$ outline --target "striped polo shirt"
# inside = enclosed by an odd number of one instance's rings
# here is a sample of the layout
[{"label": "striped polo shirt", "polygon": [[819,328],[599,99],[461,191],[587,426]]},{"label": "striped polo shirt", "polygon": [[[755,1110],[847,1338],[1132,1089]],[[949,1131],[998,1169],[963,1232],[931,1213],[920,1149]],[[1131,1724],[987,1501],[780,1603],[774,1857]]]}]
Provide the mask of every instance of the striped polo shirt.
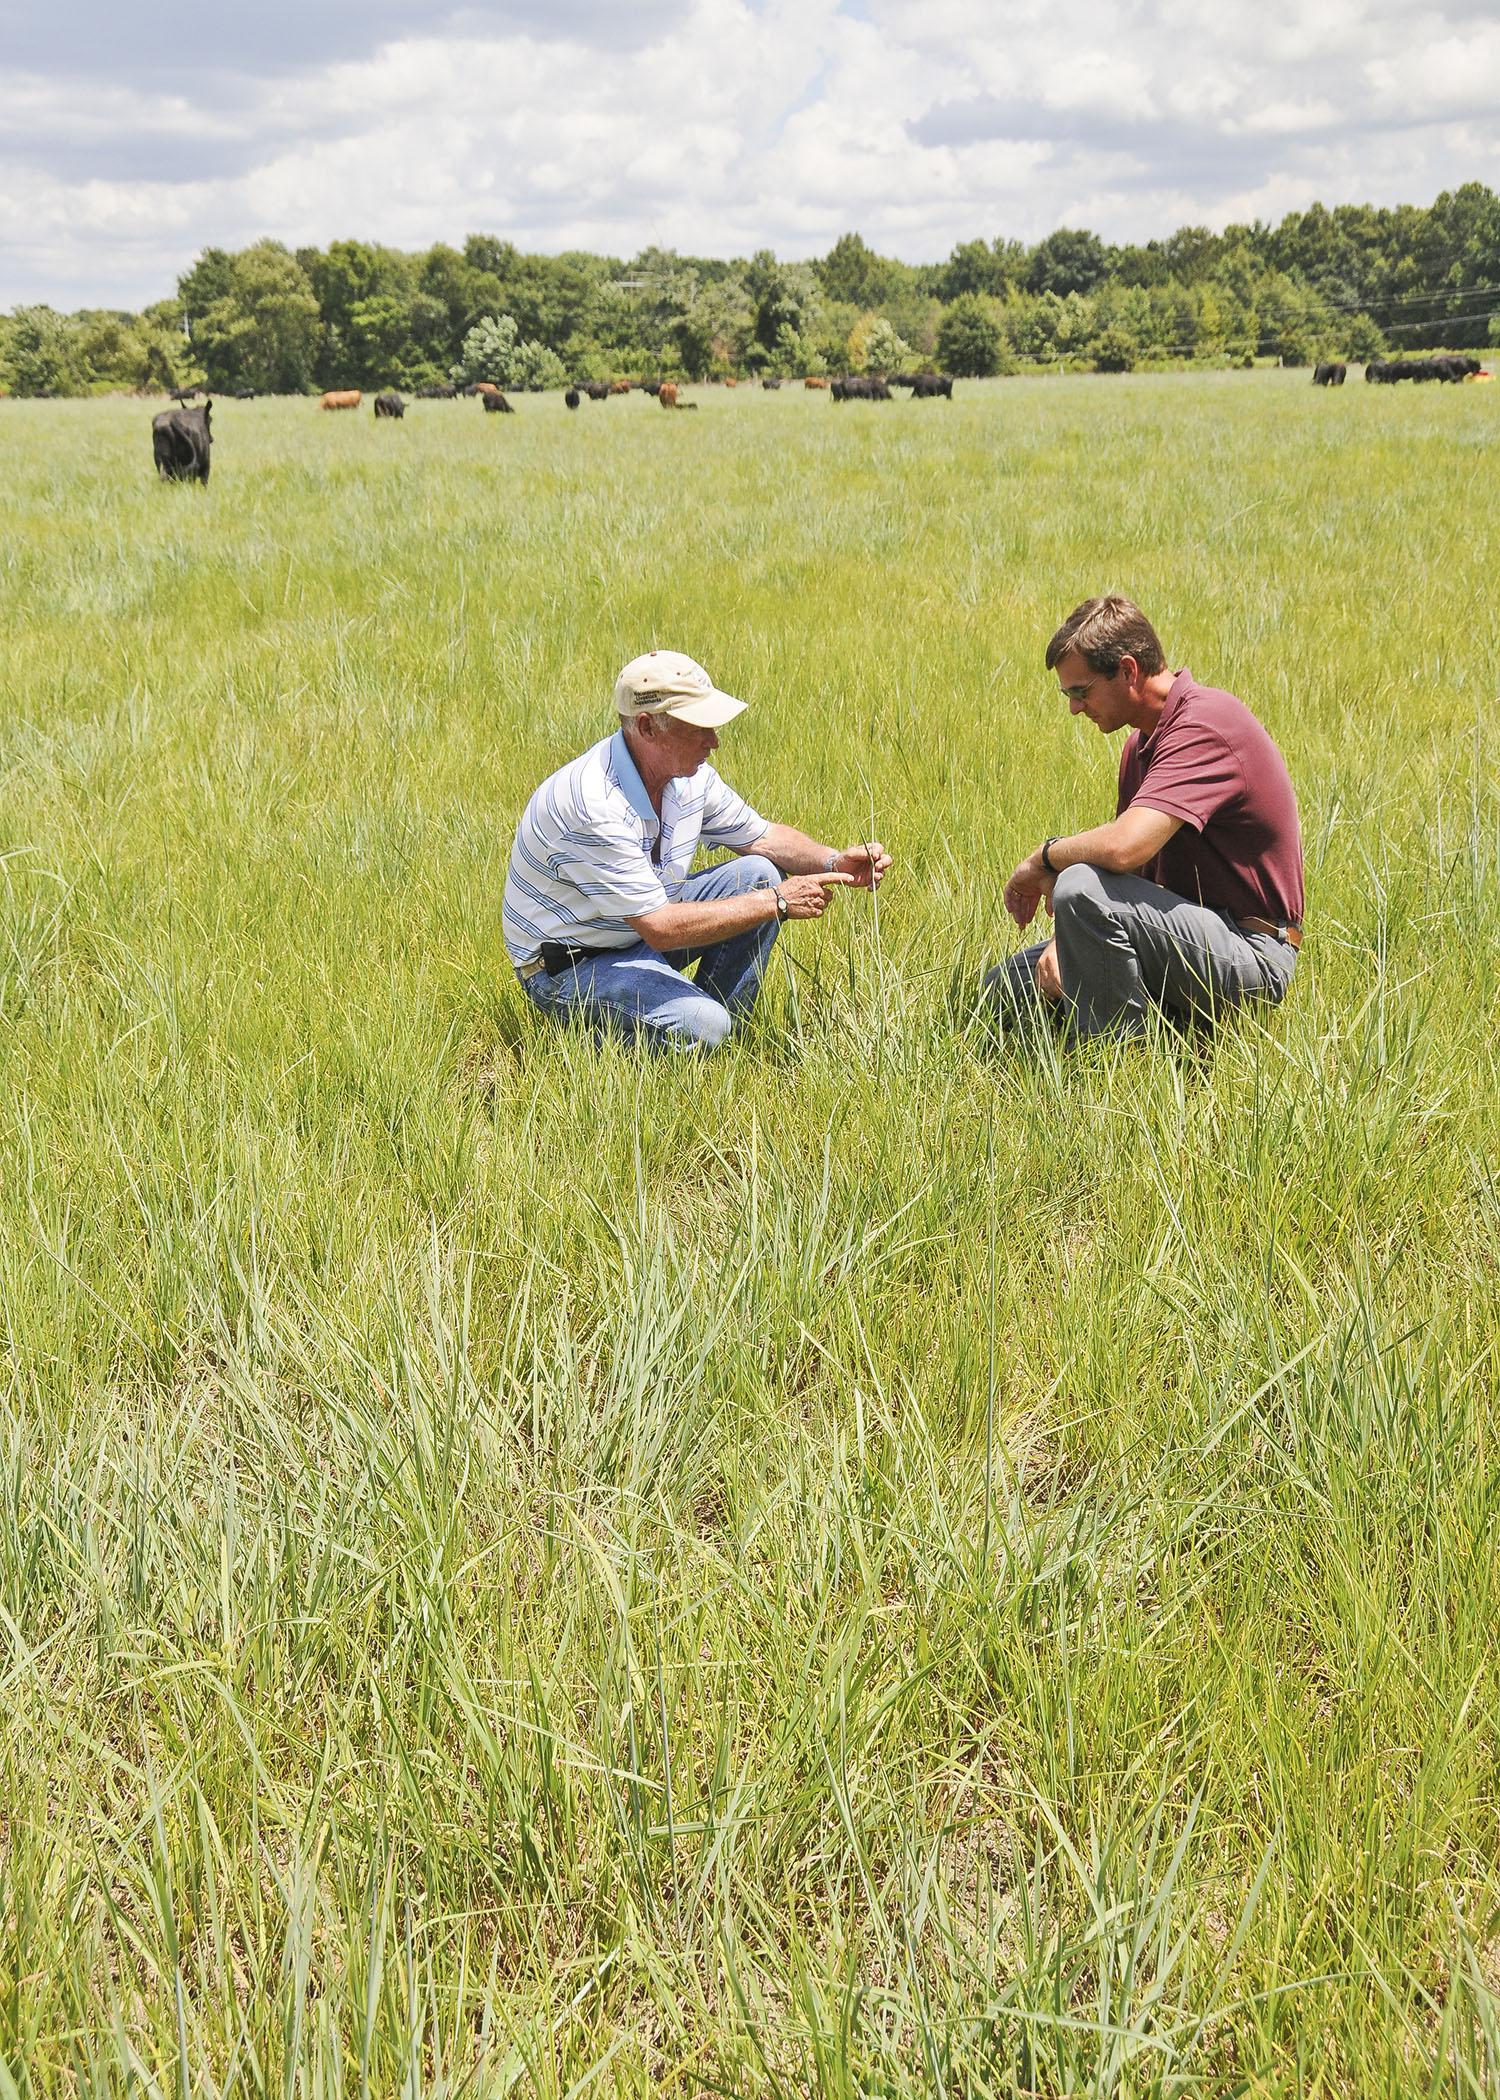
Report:
[{"label": "striped polo shirt", "polygon": [[534,961],[543,942],[554,941],[601,949],[629,947],[641,938],[627,921],[678,898],[699,844],[745,850],[768,831],[770,825],[726,785],[710,764],[666,784],[660,822],[621,732],[616,732],[552,775],[534,792],[518,826],[503,897],[502,930],[508,954],[517,965]]}]

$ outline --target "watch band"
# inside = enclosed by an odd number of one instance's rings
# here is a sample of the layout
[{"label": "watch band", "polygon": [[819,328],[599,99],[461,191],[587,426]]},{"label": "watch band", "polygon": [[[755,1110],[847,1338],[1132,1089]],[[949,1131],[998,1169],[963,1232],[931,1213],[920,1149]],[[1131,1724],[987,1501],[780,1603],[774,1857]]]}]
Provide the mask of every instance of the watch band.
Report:
[{"label": "watch band", "polygon": [[1057,842],[1059,835],[1052,835],[1045,840],[1041,850],[1040,856],[1043,867],[1049,874],[1055,876],[1060,872],[1054,865],[1051,859],[1050,852],[1051,847]]}]

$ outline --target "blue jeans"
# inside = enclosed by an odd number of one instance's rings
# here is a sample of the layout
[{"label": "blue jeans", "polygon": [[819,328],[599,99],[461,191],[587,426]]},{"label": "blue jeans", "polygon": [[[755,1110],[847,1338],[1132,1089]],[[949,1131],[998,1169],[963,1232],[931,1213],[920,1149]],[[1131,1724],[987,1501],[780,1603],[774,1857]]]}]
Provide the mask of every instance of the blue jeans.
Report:
[{"label": "blue jeans", "polygon": [[[747,931],[701,949],[659,953],[641,942],[584,961],[555,978],[542,973],[521,980],[524,992],[538,1010],[555,1018],[588,1022],[599,1035],[611,1033],[677,1051],[719,1048],[731,1032],[734,1016],[752,1008],[781,924],[775,917]],[[779,883],[782,873],[764,856],[747,854],[689,876],[678,901],[701,902],[731,897]],[[688,979],[683,970],[696,959],[697,979]]]},{"label": "blue jeans", "polygon": [[1058,965],[1065,999],[1050,1007],[1038,993],[1034,973],[1043,942],[1023,949],[988,974],[984,988],[1007,1022],[1047,1015],[1080,1037],[1140,1034],[1153,1005],[1181,1025],[1212,1020],[1226,1010],[1254,1001],[1277,1003],[1284,997],[1297,959],[1295,950],[1275,936],[1243,932],[1230,918],[1140,878],[1078,864],[1058,876],[1052,898]]}]

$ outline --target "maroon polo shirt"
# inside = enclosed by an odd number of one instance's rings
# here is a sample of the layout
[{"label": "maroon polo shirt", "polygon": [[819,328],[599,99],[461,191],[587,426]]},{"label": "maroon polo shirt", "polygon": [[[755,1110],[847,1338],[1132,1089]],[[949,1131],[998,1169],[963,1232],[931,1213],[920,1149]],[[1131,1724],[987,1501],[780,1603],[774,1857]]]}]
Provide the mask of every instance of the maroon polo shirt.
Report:
[{"label": "maroon polo shirt", "polygon": [[1303,862],[1295,797],[1285,763],[1269,734],[1242,702],[1226,692],[1198,685],[1186,668],[1176,673],[1162,713],[1148,737],[1134,730],[1127,739],[1120,760],[1118,812],[1136,803],[1180,820],[1181,826],[1154,860],[1140,871],[1149,880],[1237,919],[1255,916],[1301,922],[1304,903]]}]

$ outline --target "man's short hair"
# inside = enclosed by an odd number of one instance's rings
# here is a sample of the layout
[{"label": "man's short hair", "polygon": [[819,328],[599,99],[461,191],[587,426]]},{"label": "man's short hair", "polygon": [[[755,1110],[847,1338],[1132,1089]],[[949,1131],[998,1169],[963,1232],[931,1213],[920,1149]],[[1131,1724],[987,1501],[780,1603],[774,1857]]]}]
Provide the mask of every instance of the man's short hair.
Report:
[{"label": "man's short hair", "polygon": [[1076,607],[1053,635],[1046,648],[1046,669],[1052,670],[1063,656],[1073,651],[1081,655],[1092,670],[1106,677],[1114,677],[1126,655],[1134,659],[1145,676],[1153,676],[1165,667],[1165,656],[1159,638],[1147,618],[1133,602],[1118,594],[1091,598]]}]

